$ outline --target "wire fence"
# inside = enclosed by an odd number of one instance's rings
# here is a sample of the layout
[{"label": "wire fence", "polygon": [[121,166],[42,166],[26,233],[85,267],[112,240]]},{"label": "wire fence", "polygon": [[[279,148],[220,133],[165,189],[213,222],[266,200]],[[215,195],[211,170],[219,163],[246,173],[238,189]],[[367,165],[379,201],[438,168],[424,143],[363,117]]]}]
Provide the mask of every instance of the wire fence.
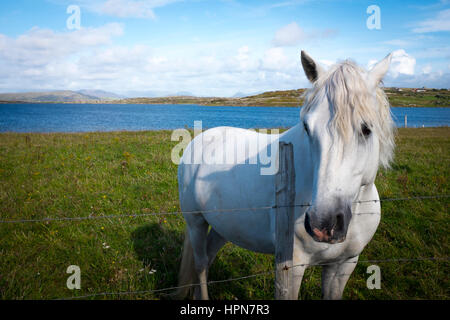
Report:
[{"label": "wire fence", "polygon": [[[246,212],[250,211],[259,212],[263,212],[270,209],[276,209],[282,207],[310,207],[312,204],[301,204],[281,206],[266,206],[247,208],[237,208],[191,211],[159,212],[132,214],[124,214],[93,216],[69,217],[63,217],[32,219],[0,220],[0,224],[36,223],[40,222],[71,221],[75,221],[116,218],[137,217],[168,215],[193,214],[222,213],[220,212]],[[301,267],[320,266],[351,263],[351,264],[364,263],[386,263],[390,262],[395,263],[425,261],[449,261],[450,257],[446,256],[444,257],[399,258],[366,260],[357,260],[335,261],[327,263],[298,264],[285,268],[290,269]],[[100,296],[114,296],[133,295],[153,293],[160,293],[190,287],[198,286],[205,283],[196,283],[180,286],[173,286],[159,289],[136,291],[110,292],[102,292],[76,296],[59,298],[56,300],[93,298]],[[439,199],[450,198],[450,195],[433,195],[431,196],[419,196],[409,197],[387,198],[355,201],[352,203],[369,203],[418,200]],[[208,285],[237,281],[267,275],[273,274],[277,271],[273,270],[266,271],[244,276],[220,280],[213,280],[205,282]],[[356,215],[373,214],[380,214],[380,212],[359,212],[361,213],[352,213]]]},{"label": "wire fence", "polygon": [[[107,215],[93,216],[95,215],[72,217],[51,217],[35,219],[0,220],[0,224],[28,223],[37,222],[71,221],[93,220],[102,219],[137,217],[168,215],[195,214],[221,213],[228,212],[243,212],[248,211],[263,212],[264,210],[275,209],[285,207],[309,207],[312,205],[308,203],[309,204],[300,204],[280,206],[270,205],[258,207],[240,208],[216,209],[207,210],[185,211],[161,212],[142,213],[130,214],[121,214]],[[436,195],[432,196],[420,196],[410,197],[390,198],[367,200],[353,201],[354,204],[400,201],[419,200],[435,199],[450,198],[450,195]],[[356,215],[375,214],[379,214],[379,212],[363,212],[359,213],[351,213]]]},{"label": "wire fence", "polygon": [[[92,298],[100,296],[111,296],[115,295],[117,296],[141,294],[158,293],[169,291],[173,291],[179,289],[195,287],[203,284],[210,285],[235,281],[238,281],[263,276],[271,275],[277,272],[273,269],[271,270],[265,271],[249,275],[221,280],[213,280],[202,283],[189,284],[180,286],[175,286],[158,289],[149,290],[133,291],[111,292],[102,292],[83,295],[58,298],[54,300],[68,300]],[[379,259],[375,259],[354,261],[341,261],[328,263],[306,264],[297,264],[290,267],[286,267],[286,270],[301,267],[323,266],[337,264],[343,264],[348,263],[352,264],[363,263],[380,263],[395,262],[399,263],[404,262],[431,261],[450,261],[450,257],[446,256],[447,257],[434,257],[412,258]],[[341,277],[346,275],[337,275]]]}]

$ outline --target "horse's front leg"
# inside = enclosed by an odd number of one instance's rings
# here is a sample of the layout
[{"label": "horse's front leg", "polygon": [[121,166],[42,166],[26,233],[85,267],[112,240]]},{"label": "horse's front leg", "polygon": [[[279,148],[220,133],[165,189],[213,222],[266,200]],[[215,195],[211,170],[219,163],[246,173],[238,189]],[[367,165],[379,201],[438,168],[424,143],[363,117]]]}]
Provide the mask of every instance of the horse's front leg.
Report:
[{"label": "horse's front leg", "polygon": [[291,288],[291,299],[296,300],[298,299],[302,280],[306,266],[305,261],[307,260],[301,258],[301,256],[294,248],[293,263],[293,269],[292,267],[293,276],[292,280],[293,282]]},{"label": "horse's front leg", "polygon": [[347,282],[349,278],[356,266],[359,256],[357,256],[344,261],[344,262],[327,265],[324,265],[322,271],[322,298],[326,300],[337,300],[342,299],[343,292]]}]

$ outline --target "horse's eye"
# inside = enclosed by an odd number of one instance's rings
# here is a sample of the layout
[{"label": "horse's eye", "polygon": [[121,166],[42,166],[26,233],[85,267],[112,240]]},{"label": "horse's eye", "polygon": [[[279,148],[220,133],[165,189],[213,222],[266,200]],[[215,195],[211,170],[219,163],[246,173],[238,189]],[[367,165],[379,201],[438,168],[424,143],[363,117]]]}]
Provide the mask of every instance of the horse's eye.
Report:
[{"label": "horse's eye", "polygon": [[308,126],[304,121],[303,125],[304,123],[304,128],[306,133],[309,135],[310,134]]},{"label": "horse's eye", "polygon": [[370,137],[371,131],[368,126],[364,123],[363,123],[361,127],[361,131],[363,135],[367,138],[369,135]]}]

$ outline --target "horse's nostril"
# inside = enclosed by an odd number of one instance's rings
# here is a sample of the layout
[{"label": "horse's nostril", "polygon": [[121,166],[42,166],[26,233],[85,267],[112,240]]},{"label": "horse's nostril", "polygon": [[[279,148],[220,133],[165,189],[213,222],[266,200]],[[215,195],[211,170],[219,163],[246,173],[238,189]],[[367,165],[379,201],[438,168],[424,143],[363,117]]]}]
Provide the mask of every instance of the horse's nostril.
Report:
[{"label": "horse's nostril", "polygon": [[344,228],[344,215],[343,213],[339,213],[338,215],[337,213],[335,227],[332,229],[335,229],[337,231],[342,231]]},{"label": "horse's nostril", "polygon": [[310,218],[308,212],[307,214],[306,212],[305,217],[304,223],[306,231],[310,234],[312,234],[312,230],[310,222]]}]

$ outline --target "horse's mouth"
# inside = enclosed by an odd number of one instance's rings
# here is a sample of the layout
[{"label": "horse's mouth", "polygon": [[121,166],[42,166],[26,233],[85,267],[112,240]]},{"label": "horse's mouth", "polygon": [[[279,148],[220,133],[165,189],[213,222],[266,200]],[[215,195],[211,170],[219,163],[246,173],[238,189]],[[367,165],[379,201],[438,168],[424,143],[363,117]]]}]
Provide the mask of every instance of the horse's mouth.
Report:
[{"label": "horse's mouth", "polygon": [[329,233],[327,229],[319,230],[316,228],[314,228],[313,231],[314,234],[313,239],[318,242],[323,242],[331,244],[341,243],[345,241],[346,236],[342,236],[338,238],[333,237],[334,232],[333,228]]},{"label": "horse's mouth", "polygon": [[321,230],[317,228],[312,228],[310,223],[310,219],[308,214],[306,214],[305,217],[304,226],[305,224],[305,229],[307,232],[316,242],[320,242],[332,244],[341,243],[345,241],[346,237],[346,235],[337,235],[334,230],[334,226],[332,227],[330,231],[325,228]]}]

